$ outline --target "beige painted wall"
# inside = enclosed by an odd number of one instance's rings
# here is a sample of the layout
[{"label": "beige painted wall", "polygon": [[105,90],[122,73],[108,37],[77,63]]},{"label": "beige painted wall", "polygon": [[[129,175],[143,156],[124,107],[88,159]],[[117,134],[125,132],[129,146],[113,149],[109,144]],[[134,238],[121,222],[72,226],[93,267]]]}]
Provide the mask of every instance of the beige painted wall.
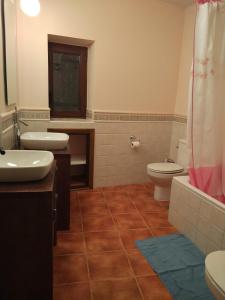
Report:
[{"label": "beige painted wall", "polygon": [[174,113],[179,115],[187,115],[188,96],[189,92],[189,86],[191,66],[192,63],[193,49],[194,27],[196,11],[195,5],[193,5],[188,7],[185,11],[184,20],[184,28],[182,41],[181,60],[180,58],[179,74],[176,102]]},{"label": "beige painted wall", "polygon": [[135,112],[173,113],[176,99],[178,72],[183,29],[183,20],[184,10],[178,6],[158,0],[116,0],[112,1],[98,0],[63,0],[49,0],[41,2],[41,14],[35,18],[30,18],[18,11],[19,69],[19,101],[21,107],[32,108],[48,108],[48,71],[47,48],[47,34],[53,34],[87,39],[95,41],[90,50],[89,62],[88,107],[97,110]]}]

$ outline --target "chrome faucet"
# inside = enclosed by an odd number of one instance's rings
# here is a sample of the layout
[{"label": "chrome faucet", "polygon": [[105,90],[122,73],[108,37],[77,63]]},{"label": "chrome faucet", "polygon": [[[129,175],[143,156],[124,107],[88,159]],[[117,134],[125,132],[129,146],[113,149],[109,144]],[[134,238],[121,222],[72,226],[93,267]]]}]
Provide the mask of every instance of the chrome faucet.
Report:
[{"label": "chrome faucet", "polygon": [[5,155],[5,151],[1,148],[0,149],[0,153],[1,155]]},{"label": "chrome faucet", "polygon": [[174,163],[176,162],[172,159],[167,157],[164,159],[164,162],[170,163]]},{"label": "chrome faucet", "polygon": [[30,126],[27,123],[21,120],[19,120],[18,115],[17,107],[15,105],[15,111],[13,120],[14,124],[15,132],[15,145],[17,149],[20,149],[21,144],[20,141],[21,130],[20,127],[20,123],[24,125],[25,126]]}]

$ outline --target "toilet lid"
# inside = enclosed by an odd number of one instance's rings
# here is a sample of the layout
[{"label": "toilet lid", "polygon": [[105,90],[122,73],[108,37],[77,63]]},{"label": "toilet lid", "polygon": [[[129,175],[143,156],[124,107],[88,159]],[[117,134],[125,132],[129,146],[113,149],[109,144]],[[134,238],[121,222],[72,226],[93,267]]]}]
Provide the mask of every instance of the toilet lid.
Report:
[{"label": "toilet lid", "polygon": [[225,293],[225,251],[217,251],[209,254],[206,258],[205,262],[205,266],[207,271],[211,277],[221,290]]},{"label": "toilet lid", "polygon": [[148,170],[150,170],[154,172],[162,173],[166,174],[170,174],[182,172],[185,169],[179,165],[174,163],[170,163],[165,162],[161,163],[153,163],[148,165]]}]

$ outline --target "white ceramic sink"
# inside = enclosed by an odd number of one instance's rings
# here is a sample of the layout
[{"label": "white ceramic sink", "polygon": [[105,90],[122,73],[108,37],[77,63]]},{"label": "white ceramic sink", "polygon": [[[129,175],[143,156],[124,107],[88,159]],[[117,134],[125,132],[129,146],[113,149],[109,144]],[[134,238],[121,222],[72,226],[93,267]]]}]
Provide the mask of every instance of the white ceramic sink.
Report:
[{"label": "white ceramic sink", "polygon": [[43,132],[26,132],[21,135],[21,144],[25,149],[46,150],[58,150],[63,149],[66,147],[69,140],[69,135],[64,133]]},{"label": "white ceramic sink", "polygon": [[49,172],[51,168],[54,158],[53,154],[51,152],[47,151],[23,150],[6,150],[5,155],[0,155],[0,182],[15,182],[34,181],[39,180],[45,177]]}]

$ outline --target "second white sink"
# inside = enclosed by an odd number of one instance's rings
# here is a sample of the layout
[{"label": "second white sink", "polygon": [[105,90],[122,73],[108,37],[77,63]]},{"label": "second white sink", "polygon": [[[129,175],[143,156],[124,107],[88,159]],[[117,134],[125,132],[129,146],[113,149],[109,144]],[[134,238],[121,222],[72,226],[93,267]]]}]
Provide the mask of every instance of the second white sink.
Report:
[{"label": "second white sink", "polygon": [[69,135],[64,133],[43,132],[26,132],[21,135],[21,144],[25,149],[46,150],[58,150],[63,149],[66,147],[69,140]]}]

